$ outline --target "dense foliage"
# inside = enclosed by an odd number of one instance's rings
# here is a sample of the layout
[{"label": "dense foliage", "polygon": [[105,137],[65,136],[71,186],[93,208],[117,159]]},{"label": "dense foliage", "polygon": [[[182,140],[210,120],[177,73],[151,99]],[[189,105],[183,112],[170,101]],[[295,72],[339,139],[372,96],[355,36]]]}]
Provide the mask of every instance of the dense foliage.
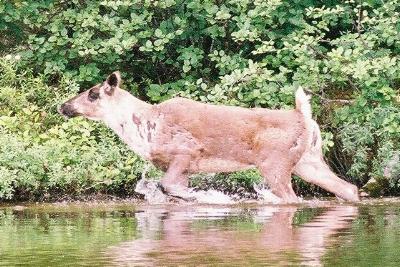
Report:
[{"label": "dense foliage", "polygon": [[[206,102],[253,107],[287,108],[293,105],[293,93],[299,84],[306,88],[313,97],[314,115],[322,127],[326,154],[334,170],[358,185],[363,185],[372,177],[384,180],[383,169],[400,152],[400,58],[400,7],[398,0],[380,1],[371,0],[365,1],[267,0],[229,0],[225,1],[205,0],[192,0],[48,1],[0,0],[0,45],[2,56],[21,57],[19,65],[45,75],[48,84],[59,84],[64,95],[76,92],[76,83],[83,87],[95,84],[116,68],[122,72],[126,88],[144,100],[156,102],[178,95]],[[39,134],[55,135],[53,141],[62,143],[62,138],[47,130],[53,127],[67,127],[68,138],[82,138],[82,131],[94,131],[97,135],[89,135],[90,149],[100,149],[107,145],[101,142],[115,142],[103,129],[81,120],[61,124],[53,106],[46,108],[46,103],[54,105],[62,94],[42,84],[35,91],[35,99],[28,102],[41,108],[31,111],[40,118],[43,108],[50,120],[36,130],[34,121],[25,125],[29,137],[34,130]],[[14,96],[16,88],[27,86],[25,79],[18,76],[13,81],[2,77],[2,95],[9,94],[9,100],[21,104],[27,96]],[[7,121],[7,130],[2,126],[1,144],[9,151],[21,151],[12,145],[17,132],[23,137],[23,132],[11,128],[21,126],[21,121]],[[399,193],[399,163],[395,162],[386,181],[386,193]],[[88,171],[93,171],[94,179],[100,179],[95,168],[81,167],[100,161],[80,154],[74,156],[81,161],[75,168],[81,168],[80,180],[84,181]],[[3,107],[3,96],[1,112],[10,118],[18,115],[20,120],[32,120],[36,115],[20,115],[25,111],[10,111]],[[33,171],[24,169],[31,181],[42,179]],[[113,149],[95,153],[97,157],[113,158],[109,155]],[[115,157],[126,154],[122,146],[114,149]],[[2,162],[2,170],[9,178],[11,169],[5,169]],[[121,183],[130,181],[120,172]],[[7,184],[14,183],[2,178],[0,183]],[[49,159],[49,166],[55,163]],[[32,150],[33,159],[36,152]]]}]

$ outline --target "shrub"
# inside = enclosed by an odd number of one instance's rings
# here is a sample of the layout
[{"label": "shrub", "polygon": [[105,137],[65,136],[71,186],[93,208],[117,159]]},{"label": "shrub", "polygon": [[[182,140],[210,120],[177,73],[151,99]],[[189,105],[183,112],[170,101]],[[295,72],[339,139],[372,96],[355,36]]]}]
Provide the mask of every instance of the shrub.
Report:
[{"label": "shrub", "polygon": [[[335,171],[361,186],[371,177],[382,177],[382,169],[400,148],[399,111],[400,43],[399,33],[400,21],[398,1],[358,1],[276,0],[262,1],[232,0],[215,2],[210,0],[80,1],[74,0],[65,2],[41,1],[22,1],[7,2],[0,10],[0,30],[4,33],[0,39],[1,46],[20,56],[22,63],[45,75],[51,82],[66,77],[86,86],[101,80],[114,69],[121,70],[129,89],[141,98],[155,103],[179,95],[206,102],[252,107],[287,108],[293,105],[293,91],[299,85],[306,87],[313,96],[314,113],[322,128],[326,154]],[[399,182],[394,180],[390,186],[399,193]]]}]

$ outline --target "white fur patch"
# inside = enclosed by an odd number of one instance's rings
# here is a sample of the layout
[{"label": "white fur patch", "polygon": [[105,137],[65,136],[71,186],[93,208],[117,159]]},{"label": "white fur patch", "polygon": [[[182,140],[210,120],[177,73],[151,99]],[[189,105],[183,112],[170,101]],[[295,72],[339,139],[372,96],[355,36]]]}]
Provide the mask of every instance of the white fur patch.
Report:
[{"label": "white fur patch", "polygon": [[309,102],[310,101],[310,97],[305,94],[303,88],[300,86],[296,92],[296,107],[300,109],[300,111],[304,116],[307,119],[311,119],[312,115],[311,106]]},{"label": "white fur patch", "polygon": [[[140,156],[146,159],[150,158],[151,141],[149,142],[148,134],[154,135],[154,133],[158,126],[156,121],[151,124],[156,125],[149,130],[147,124],[151,116],[151,105],[144,102],[134,97],[127,92],[123,92],[121,90],[115,93],[125,94],[124,95],[118,96],[115,102],[111,101],[107,103],[104,121],[106,125],[112,129],[132,150]],[[136,124],[133,120],[133,115],[139,120]]]}]

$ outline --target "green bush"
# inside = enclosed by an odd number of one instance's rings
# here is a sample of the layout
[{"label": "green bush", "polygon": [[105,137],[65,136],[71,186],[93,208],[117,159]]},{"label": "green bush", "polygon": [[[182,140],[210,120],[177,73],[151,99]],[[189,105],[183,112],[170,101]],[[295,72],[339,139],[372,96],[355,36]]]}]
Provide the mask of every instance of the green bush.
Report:
[{"label": "green bush", "polygon": [[256,197],[256,192],[254,189],[254,185],[260,184],[262,181],[261,175],[258,170],[254,169],[239,171],[234,173],[206,174],[208,175],[201,174],[192,176],[190,182],[190,186],[195,188],[195,190],[205,190],[212,189],[222,191],[227,194],[236,195],[237,197],[248,198],[252,198]]},{"label": "green bush", "polygon": [[[133,0],[111,1],[2,1],[0,7],[0,46],[3,55],[11,54],[20,56],[22,64],[31,68],[37,73],[43,73],[49,82],[56,82],[63,78],[75,81],[85,87],[101,80],[112,71],[119,69],[126,81],[125,86],[143,100],[157,102],[179,95],[206,102],[253,107],[288,108],[293,105],[293,94],[298,85],[305,86],[313,97],[313,111],[323,131],[324,148],[330,164],[336,172],[359,185],[363,184],[371,177],[383,177],[382,170],[400,149],[399,103],[400,65],[400,6],[397,0],[381,1],[373,0],[363,1],[271,0],[265,1],[233,0],[223,1],[199,0],[137,1]],[[398,179],[391,179],[391,192],[400,192]],[[43,90],[35,101],[46,101],[48,92]],[[7,100],[17,102],[25,100],[14,98]],[[28,127],[42,127],[31,122]],[[67,86],[65,90],[72,94],[73,89]]]}]

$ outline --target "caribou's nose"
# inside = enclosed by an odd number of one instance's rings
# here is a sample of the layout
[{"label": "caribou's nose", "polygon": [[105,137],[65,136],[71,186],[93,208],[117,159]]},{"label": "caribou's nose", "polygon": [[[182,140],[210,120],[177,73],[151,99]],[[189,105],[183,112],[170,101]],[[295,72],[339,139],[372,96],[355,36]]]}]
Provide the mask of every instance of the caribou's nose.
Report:
[{"label": "caribou's nose", "polygon": [[65,104],[61,104],[61,106],[59,106],[57,110],[59,114],[63,115],[63,111],[64,107]]},{"label": "caribou's nose", "polygon": [[60,114],[65,116],[69,118],[79,115],[72,105],[68,103],[63,103],[65,104],[62,104],[58,110],[58,111]]}]

